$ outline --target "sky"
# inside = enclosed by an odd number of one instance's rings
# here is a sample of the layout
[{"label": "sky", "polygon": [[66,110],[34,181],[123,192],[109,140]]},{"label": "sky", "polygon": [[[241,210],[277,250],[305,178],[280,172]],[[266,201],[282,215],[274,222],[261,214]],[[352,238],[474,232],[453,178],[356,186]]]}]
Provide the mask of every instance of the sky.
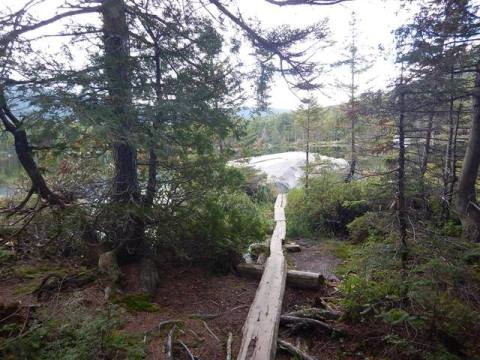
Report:
[{"label": "sky", "polygon": [[[397,69],[394,63],[395,57],[393,31],[408,20],[411,13],[401,8],[399,0],[355,0],[331,6],[302,6],[278,7],[259,0],[236,0],[237,5],[241,12],[260,19],[265,26],[273,26],[283,24],[298,26],[313,23],[325,17],[329,19],[330,38],[335,44],[318,52],[315,58],[322,63],[334,63],[341,60],[350,41],[350,23],[353,10],[356,14],[357,21],[359,52],[372,61],[372,67],[359,77],[359,91],[386,89],[397,73]],[[320,76],[319,81],[322,85],[322,89],[314,94],[320,104],[325,106],[342,103],[348,100],[348,93],[334,85],[338,83],[349,83],[349,72],[347,68],[327,68]],[[271,107],[285,109],[295,109],[299,104],[299,100],[290,90],[282,79],[276,79],[271,92]],[[379,46],[383,47],[385,51],[378,51]]]},{"label": "sky", "polygon": [[[302,26],[316,22],[324,18],[328,18],[330,33],[328,39],[333,42],[333,46],[317,51],[312,58],[323,64],[332,64],[342,59],[349,43],[350,25],[353,10],[357,16],[358,44],[359,52],[371,60],[373,64],[370,69],[359,77],[359,91],[386,89],[397,73],[394,61],[394,42],[393,31],[408,19],[409,12],[400,9],[401,0],[355,0],[331,6],[289,6],[281,7],[270,4],[262,0],[233,0],[225,2],[233,12],[240,11],[245,19],[251,18],[259,20],[263,28],[271,28],[279,25],[286,24],[293,26]],[[348,92],[344,89],[340,89],[334,84],[341,83],[349,83],[349,73],[347,68],[331,68],[327,65],[316,82],[322,83],[322,88],[313,94],[318,100],[319,104],[325,106],[342,103],[348,100]],[[275,78],[271,88],[270,104],[272,108],[291,110],[297,108],[300,102],[299,98],[306,94],[293,93],[282,78]],[[52,16],[60,0],[47,0],[46,4],[36,8],[35,16],[40,19]],[[0,0],[0,11],[6,6],[16,9],[26,0]],[[254,62],[247,52],[241,55],[246,64]],[[57,46],[51,41],[45,41],[39,45],[46,48]],[[253,93],[250,89],[251,96],[246,105],[254,106]],[[45,32],[53,32],[56,25],[51,25]],[[379,45],[386,50],[379,52]],[[252,87],[247,82],[247,89]]]}]

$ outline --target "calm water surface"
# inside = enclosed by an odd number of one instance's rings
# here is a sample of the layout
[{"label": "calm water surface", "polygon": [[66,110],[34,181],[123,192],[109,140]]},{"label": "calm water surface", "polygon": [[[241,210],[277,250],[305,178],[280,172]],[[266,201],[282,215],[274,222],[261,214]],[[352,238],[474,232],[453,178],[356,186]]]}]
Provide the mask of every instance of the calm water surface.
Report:
[{"label": "calm water surface", "polygon": [[16,155],[13,150],[11,151],[0,151],[0,198],[7,197],[13,193],[15,186],[15,184],[19,178],[22,170],[18,161]]}]

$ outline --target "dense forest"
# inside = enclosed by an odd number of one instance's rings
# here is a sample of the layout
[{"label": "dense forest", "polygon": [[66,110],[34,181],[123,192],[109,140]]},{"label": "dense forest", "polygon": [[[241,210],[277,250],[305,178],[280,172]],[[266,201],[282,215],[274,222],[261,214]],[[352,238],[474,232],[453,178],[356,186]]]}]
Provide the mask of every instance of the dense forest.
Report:
[{"label": "dense forest", "polygon": [[[318,18],[313,24],[269,26],[264,13],[255,18],[244,12],[241,0],[8,0],[0,5],[0,357],[6,359],[258,359],[480,359],[480,205],[477,197],[480,150],[480,4],[474,0],[396,0],[406,20],[394,30],[390,80],[377,88],[369,87],[365,76],[371,74],[380,56],[362,44],[361,22],[375,22],[375,18],[361,19],[355,10],[361,0],[257,0],[261,9],[287,12],[302,9]],[[324,10],[342,8],[349,17],[348,37],[333,60],[323,54],[332,51],[336,12]],[[271,105],[279,85],[299,101],[295,109],[275,110]],[[341,101],[325,101],[324,93],[345,94]],[[322,77],[327,73],[336,80],[333,86]],[[374,6],[394,2],[374,0]]]}]

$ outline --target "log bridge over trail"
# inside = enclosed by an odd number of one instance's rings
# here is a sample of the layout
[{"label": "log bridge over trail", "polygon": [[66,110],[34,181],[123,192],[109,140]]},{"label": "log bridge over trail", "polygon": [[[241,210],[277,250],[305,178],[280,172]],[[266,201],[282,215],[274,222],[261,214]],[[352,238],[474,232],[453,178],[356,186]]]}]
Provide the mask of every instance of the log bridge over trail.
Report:
[{"label": "log bridge over trail", "polygon": [[287,194],[279,194],[276,199],[274,210],[275,227],[273,233],[270,244],[270,255],[265,264],[262,277],[253,302],[248,313],[246,321],[243,328],[243,335],[239,353],[237,360],[274,360],[277,347],[277,339],[287,274],[286,263],[282,248],[282,244],[286,235],[286,222],[284,210],[287,202]]}]

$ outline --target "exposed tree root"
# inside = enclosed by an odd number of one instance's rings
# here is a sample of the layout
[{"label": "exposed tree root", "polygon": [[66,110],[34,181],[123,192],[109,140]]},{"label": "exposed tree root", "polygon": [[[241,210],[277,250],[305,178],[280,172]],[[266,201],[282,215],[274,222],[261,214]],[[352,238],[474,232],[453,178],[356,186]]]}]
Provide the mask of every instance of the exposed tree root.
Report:
[{"label": "exposed tree root", "polygon": [[299,359],[304,360],[317,360],[317,359],[309,355],[303,351],[291,344],[283,340],[278,339],[277,344],[279,349],[280,349],[287,352],[293,356]]},{"label": "exposed tree root", "polygon": [[322,321],[314,319],[297,317],[294,316],[282,315],[280,319],[280,325],[294,325],[294,331],[306,328],[312,328],[317,329],[321,331],[330,335],[342,336],[346,336],[346,333],[342,330],[340,330]]},{"label": "exposed tree root", "polygon": [[56,274],[50,274],[45,277],[40,284],[31,294],[36,295],[37,300],[47,299],[54,293],[59,292],[63,290],[77,288],[84,286],[96,280],[93,272],[83,272],[76,274],[63,276]]}]

